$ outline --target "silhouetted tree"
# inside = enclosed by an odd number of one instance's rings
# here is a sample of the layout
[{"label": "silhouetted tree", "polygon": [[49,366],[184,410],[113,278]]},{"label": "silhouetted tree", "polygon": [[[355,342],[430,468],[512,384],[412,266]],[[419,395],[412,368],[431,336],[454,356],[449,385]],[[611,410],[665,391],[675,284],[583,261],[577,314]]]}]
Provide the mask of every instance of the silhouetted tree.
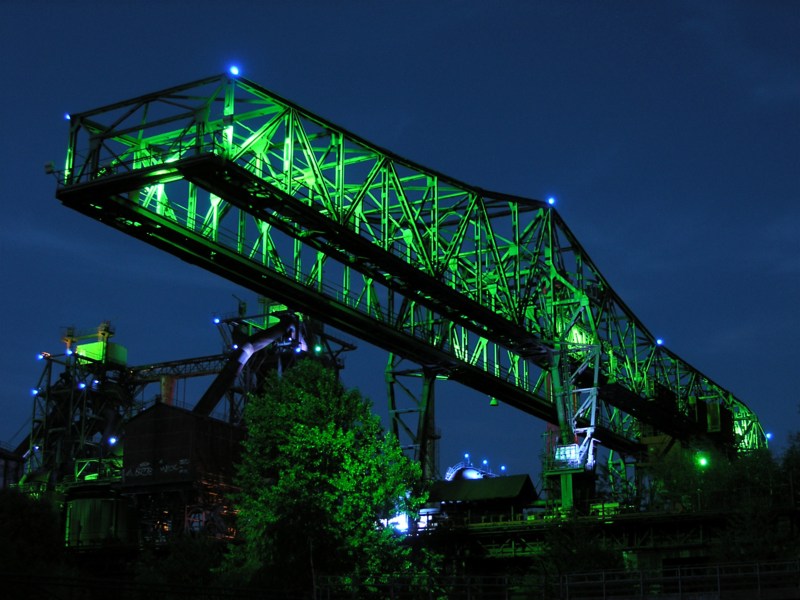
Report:
[{"label": "silhouetted tree", "polygon": [[791,485],[796,498],[800,491],[800,432],[795,432],[789,436],[789,443],[787,447],[784,451],[781,458],[781,469],[784,476]]},{"label": "silhouetted tree", "polygon": [[668,453],[657,458],[651,458],[647,466],[647,475],[646,506],[651,510],[681,513],[697,510],[707,504],[706,496],[714,486],[714,476],[727,469],[727,459],[712,452],[702,453],[708,464],[700,465],[697,460],[698,453],[677,446]]},{"label": "silhouetted tree", "polygon": [[779,559],[788,542],[784,513],[785,499],[782,495],[783,485],[779,465],[768,449],[763,449],[742,454],[726,464],[724,469],[709,469],[707,475],[713,483],[707,504],[725,516],[726,522],[715,548],[715,558],[721,562],[747,560],[752,561],[766,561]]},{"label": "silhouetted tree", "polygon": [[43,499],[34,499],[15,490],[0,490],[0,570],[17,575],[33,574],[38,573],[55,574],[64,568],[64,540],[60,516],[51,503]]},{"label": "silhouetted tree", "polygon": [[219,569],[223,560],[225,548],[224,544],[218,540],[202,536],[194,537],[185,535],[174,538],[166,546],[143,550],[137,558],[134,568],[136,582],[142,584],[157,584],[181,586],[206,586],[215,587],[231,583]]},{"label": "silhouetted tree", "polygon": [[800,559],[800,432],[795,432],[790,436],[788,445],[781,458],[781,473],[784,483],[784,489],[783,493],[790,518],[788,532],[792,540],[789,551],[785,553],[784,558]]}]

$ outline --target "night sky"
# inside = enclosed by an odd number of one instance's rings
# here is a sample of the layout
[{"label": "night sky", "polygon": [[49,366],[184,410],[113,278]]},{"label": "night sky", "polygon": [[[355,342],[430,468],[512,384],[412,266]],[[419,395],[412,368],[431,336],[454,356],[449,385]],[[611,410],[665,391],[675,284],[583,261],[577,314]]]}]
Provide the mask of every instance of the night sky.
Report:
[{"label": "night sky", "polygon": [[[0,52],[2,56],[2,119],[0,263],[2,334],[0,349],[0,439],[14,445],[25,433],[42,364],[34,359],[39,351],[59,352],[62,328],[91,329],[110,319],[133,365],[213,354],[222,348],[211,314],[233,312],[239,295],[256,307],[255,295],[61,206],[55,198],[56,180],[44,172],[45,163],[64,164],[68,127],[64,116],[222,72],[236,62],[245,77],[395,153],[466,182],[489,189],[536,198],[556,197],[556,207],[607,280],[650,331],[681,357],[741,399],[757,413],[778,451],[791,431],[800,430],[798,346],[800,335],[800,3],[794,1],[552,2],[114,2],[0,1]],[[466,452],[517,473],[537,473],[543,424],[504,405],[490,409],[487,398],[449,383],[437,387],[442,472]],[[343,379],[372,399],[385,417],[384,352],[362,345],[348,356]]]}]

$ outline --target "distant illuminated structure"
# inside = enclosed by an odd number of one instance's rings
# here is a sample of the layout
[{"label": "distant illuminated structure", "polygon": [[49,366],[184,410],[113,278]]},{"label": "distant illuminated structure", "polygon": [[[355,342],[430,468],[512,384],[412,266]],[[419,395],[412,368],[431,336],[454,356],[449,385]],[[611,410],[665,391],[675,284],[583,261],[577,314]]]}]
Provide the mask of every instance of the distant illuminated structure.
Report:
[{"label": "distant illuminated structure", "polygon": [[[445,481],[454,481],[473,480],[498,477],[498,474],[493,473],[488,466],[488,460],[483,460],[481,466],[477,466],[472,464],[469,453],[465,453],[464,460],[451,467],[449,467],[445,475]],[[501,466],[501,471],[505,472],[505,466]]]}]

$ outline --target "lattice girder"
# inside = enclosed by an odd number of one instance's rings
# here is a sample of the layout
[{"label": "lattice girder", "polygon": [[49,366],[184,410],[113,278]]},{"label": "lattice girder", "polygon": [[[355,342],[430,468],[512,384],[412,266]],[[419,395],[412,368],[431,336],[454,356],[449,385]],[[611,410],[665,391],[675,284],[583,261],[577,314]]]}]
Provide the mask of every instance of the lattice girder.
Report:
[{"label": "lattice girder", "polygon": [[552,367],[555,362],[583,364],[592,353],[591,384],[599,387],[598,416],[611,446],[637,440],[640,420],[676,436],[705,434],[693,411],[699,402],[725,407],[733,416],[736,448],[745,449],[766,445],[764,434],[754,414],[742,403],[659,344],[614,292],[553,208],[540,201],[489,192],[461,183],[381,149],[242,78],[219,76],[73,116],[65,176],[58,194],[63,203],[264,294],[306,304],[301,309],[391,351],[447,370],[451,377],[550,421],[559,413],[543,382],[549,372],[566,398],[579,384]]}]

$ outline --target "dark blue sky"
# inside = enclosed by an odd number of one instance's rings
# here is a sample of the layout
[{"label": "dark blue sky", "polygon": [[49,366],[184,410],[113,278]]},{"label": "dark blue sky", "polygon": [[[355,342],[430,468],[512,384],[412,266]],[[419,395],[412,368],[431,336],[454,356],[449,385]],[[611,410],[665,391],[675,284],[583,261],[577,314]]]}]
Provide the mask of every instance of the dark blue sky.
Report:
[{"label": "dark blue sky", "polygon": [[[62,165],[68,136],[64,112],[78,112],[221,72],[235,61],[248,78],[402,156],[481,187],[532,197],[556,196],[557,207],[606,278],[649,329],[679,355],[748,404],[775,435],[775,447],[800,426],[797,354],[800,318],[800,2],[762,2],[358,2],[27,2],[6,0],[0,4],[2,151],[0,186],[4,218],[0,234],[0,272],[4,343],[0,347],[0,440],[10,441],[31,415],[30,391],[40,376],[39,350],[58,351],[61,328],[73,324],[85,330],[111,319],[133,365],[215,353],[221,344],[209,316],[236,308],[232,293],[255,301],[255,296],[63,207],[54,199],[55,181],[43,173],[46,161]],[[486,399],[451,385],[438,388],[442,468],[459,460],[464,450],[520,473],[537,471],[543,424],[503,406],[490,410]],[[385,414],[384,354],[363,345],[346,359],[345,382],[361,389]]]}]

